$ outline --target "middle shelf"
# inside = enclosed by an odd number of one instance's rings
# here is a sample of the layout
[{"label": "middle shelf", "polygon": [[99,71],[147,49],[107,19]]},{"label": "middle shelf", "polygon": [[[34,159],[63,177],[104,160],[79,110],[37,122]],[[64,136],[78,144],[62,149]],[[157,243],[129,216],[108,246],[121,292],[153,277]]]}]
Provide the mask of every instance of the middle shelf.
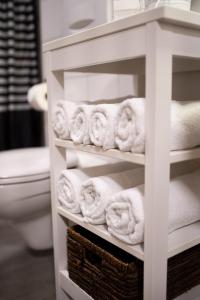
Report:
[{"label": "middle shelf", "polygon": [[[93,145],[73,144],[75,143],[69,140],[64,140],[56,138],[55,141],[55,145],[59,147],[67,148],[72,149],[79,151],[82,151],[95,154],[98,155],[102,155],[107,157],[119,159],[142,165],[145,165],[145,154],[126,152],[121,151],[116,149],[105,150],[101,147],[98,147]],[[196,147],[196,148],[186,150],[176,151],[171,151],[170,154],[170,163],[174,163],[200,158],[200,147]]]},{"label": "middle shelf", "polygon": [[[97,235],[118,247],[131,254],[141,260],[144,260],[144,244],[130,245],[126,244],[117,239],[110,234],[107,230],[105,225],[92,225],[84,222],[83,217],[79,214],[72,214],[62,207],[60,205],[57,209],[58,213],[65,218],[81,226]],[[175,231],[168,235],[168,258],[169,258],[196,245],[200,243],[200,222],[197,222],[190,225],[181,228]]]}]

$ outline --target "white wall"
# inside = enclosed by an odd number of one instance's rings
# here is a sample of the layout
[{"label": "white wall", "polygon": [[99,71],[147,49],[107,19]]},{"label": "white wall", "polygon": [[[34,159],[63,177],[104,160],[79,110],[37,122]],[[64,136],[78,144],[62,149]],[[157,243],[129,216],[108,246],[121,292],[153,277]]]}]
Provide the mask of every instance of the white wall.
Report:
[{"label": "white wall", "polygon": [[139,12],[141,8],[140,1],[141,0],[113,0],[113,9],[114,19],[117,19],[134,14]]},{"label": "white wall", "polygon": [[42,43],[44,43],[62,36],[63,27],[63,23],[62,22],[64,17],[63,4],[63,0],[40,0],[40,5],[41,25],[41,33]]},{"label": "white wall", "polygon": [[95,20],[82,29],[93,27],[111,20],[111,9],[108,8],[111,7],[112,0],[40,0],[41,20],[41,24],[42,42],[44,43],[54,39],[68,35],[77,31],[75,30],[69,30],[69,21],[72,20],[78,16],[80,17],[80,19],[85,17],[88,13],[87,11],[89,10],[94,13]]},{"label": "white wall", "polygon": [[[112,0],[61,0],[57,1],[53,0],[41,0],[41,21],[42,43],[61,37],[81,31],[69,28],[77,19],[84,20],[88,17],[94,20],[91,23],[83,27],[82,30],[108,22],[112,19]],[[73,76],[68,74],[65,81],[66,90],[65,94],[68,100],[83,101],[91,101],[101,99],[108,99],[121,98],[135,94],[133,83],[133,76],[127,76],[111,75],[107,74],[103,75],[99,74],[80,74]]]}]

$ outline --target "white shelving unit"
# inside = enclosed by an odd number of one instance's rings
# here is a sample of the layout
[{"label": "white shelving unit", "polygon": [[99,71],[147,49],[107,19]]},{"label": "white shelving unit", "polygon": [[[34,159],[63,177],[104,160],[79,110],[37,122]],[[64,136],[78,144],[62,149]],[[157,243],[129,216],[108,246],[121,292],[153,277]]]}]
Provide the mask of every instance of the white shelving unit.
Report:
[{"label": "white shelving unit", "polygon": [[[199,243],[200,239],[200,222],[176,231],[168,236],[168,207],[170,163],[200,158],[200,148],[190,150],[170,152],[169,142],[170,130],[170,102],[172,95],[172,73],[185,71],[200,70],[200,15],[196,13],[183,11],[166,7],[162,7],[97,27],[75,35],[45,44],[43,48],[46,66],[48,87],[49,108],[49,123],[51,158],[51,174],[53,222],[57,300],[64,300],[68,299],[67,293],[76,300],[91,299],[88,295],[69,279],[67,270],[66,223],[69,220],[82,226],[144,261],[144,300],[166,300],[167,258],[183,251]],[[59,99],[64,99],[64,71],[124,74],[145,74],[146,120],[146,155],[129,153],[124,153],[118,150],[110,150],[106,151],[94,146],[75,145],[70,141],[63,141],[56,138],[50,126],[54,107]],[[56,197],[56,182],[61,171],[66,165],[66,148],[75,149],[88,152],[130,161],[145,166],[145,230],[144,245],[129,246],[110,236],[105,230],[105,226],[98,226],[88,225],[83,222],[81,216],[71,214],[59,206]]]}]

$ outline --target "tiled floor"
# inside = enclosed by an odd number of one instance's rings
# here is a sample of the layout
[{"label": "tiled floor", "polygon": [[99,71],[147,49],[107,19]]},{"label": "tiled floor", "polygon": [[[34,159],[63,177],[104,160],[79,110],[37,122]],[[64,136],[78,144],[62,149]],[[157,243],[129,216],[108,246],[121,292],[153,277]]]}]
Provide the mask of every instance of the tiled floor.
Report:
[{"label": "tiled floor", "polygon": [[54,272],[53,261],[53,252],[51,251],[40,253],[34,253],[27,249],[19,235],[9,223],[0,222],[0,300],[55,300]]}]

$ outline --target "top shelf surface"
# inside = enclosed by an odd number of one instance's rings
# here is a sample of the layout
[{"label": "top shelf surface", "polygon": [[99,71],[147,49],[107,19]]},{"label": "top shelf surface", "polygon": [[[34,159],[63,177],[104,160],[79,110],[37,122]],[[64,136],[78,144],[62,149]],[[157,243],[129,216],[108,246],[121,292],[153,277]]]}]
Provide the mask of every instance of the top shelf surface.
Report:
[{"label": "top shelf surface", "polygon": [[200,29],[200,14],[195,12],[187,11],[182,10],[169,7],[158,7],[160,8],[153,9],[143,12],[124,18],[107,23],[81,32],[70,36],[54,40],[43,45],[43,52],[46,52],[54,50],[85,41],[93,39],[102,36],[110,34],[142,25],[146,24],[153,21],[158,21],[177,25],[189,28],[193,28]]}]

